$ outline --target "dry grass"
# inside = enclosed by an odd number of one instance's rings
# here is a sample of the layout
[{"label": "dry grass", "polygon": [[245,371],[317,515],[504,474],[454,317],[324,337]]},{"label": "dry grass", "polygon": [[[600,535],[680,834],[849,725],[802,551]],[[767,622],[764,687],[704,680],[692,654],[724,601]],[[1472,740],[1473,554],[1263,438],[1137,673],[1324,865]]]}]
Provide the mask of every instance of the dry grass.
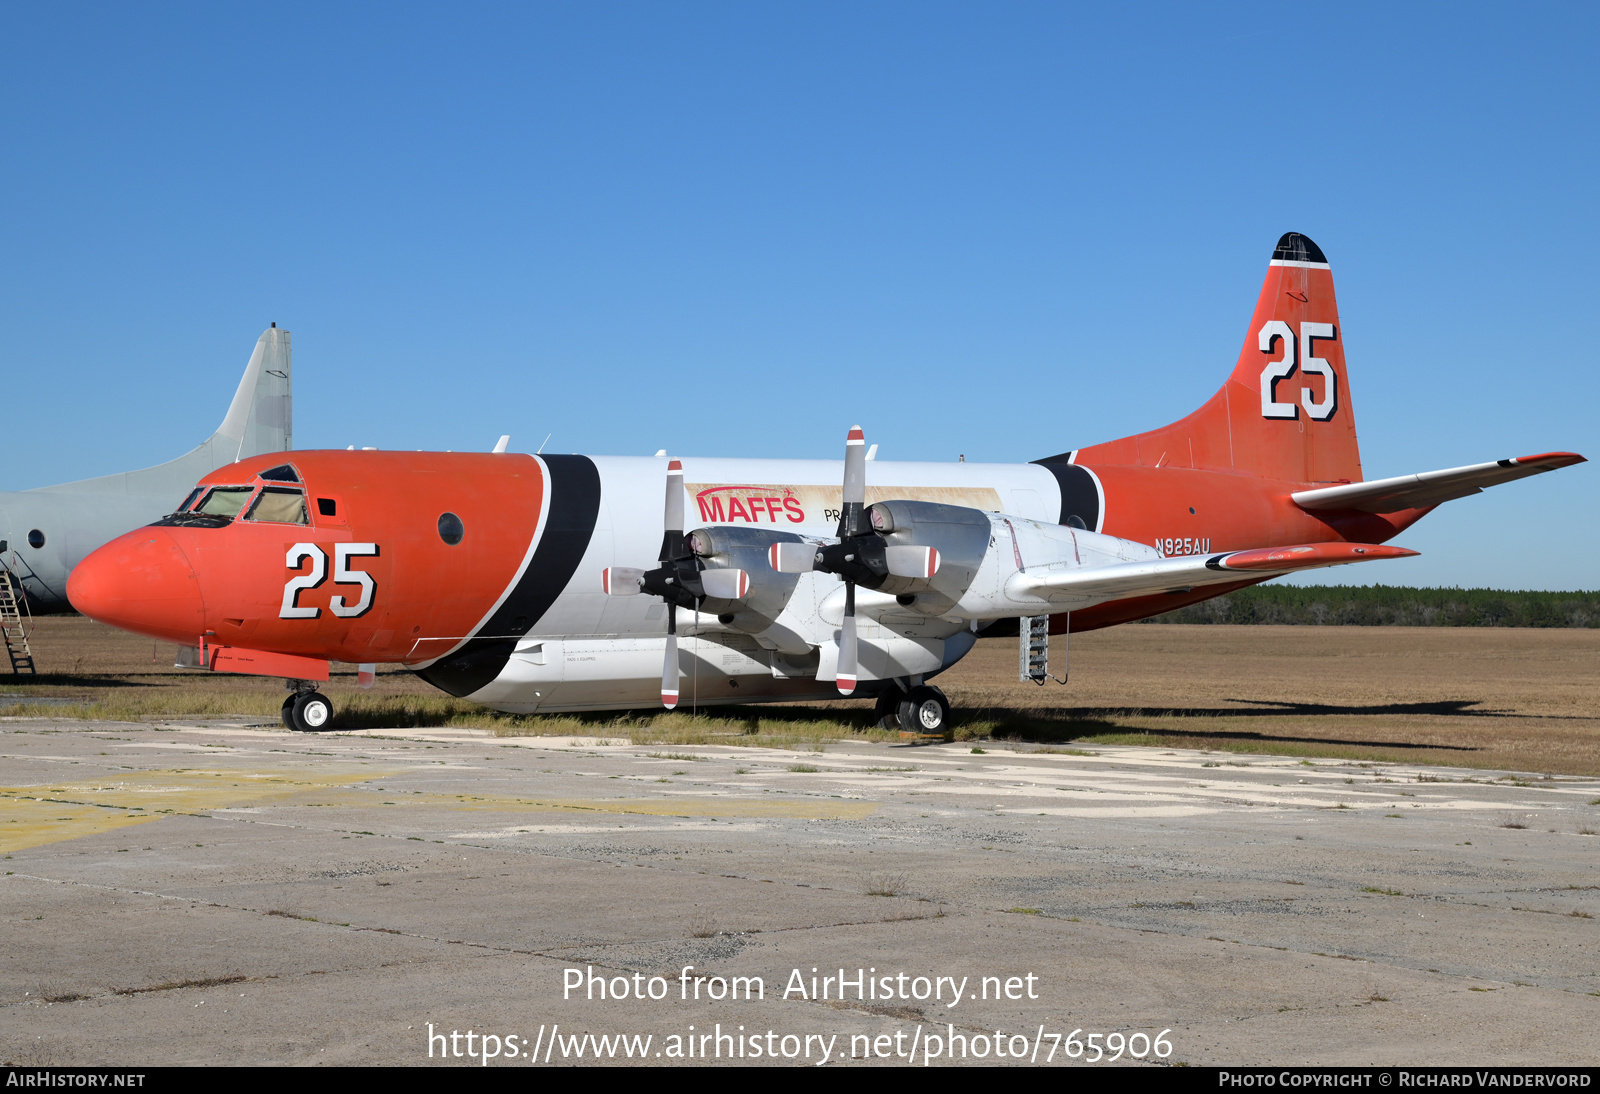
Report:
[{"label": "dry grass", "polygon": [[864,881],[864,890],[867,895],[890,897],[901,895],[908,887],[908,876],[901,873],[874,873],[867,876]]},{"label": "dry grass", "polygon": [[[1017,683],[1015,640],[982,640],[970,655],[938,680],[957,710],[956,738],[974,743],[1008,739],[1046,746],[1116,744],[1358,760],[1377,760],[1593,775],[1600,769],[1600,630],[1184,626],[1125,626],[1073,637],[1070,686]],[[898,744],[899,735],[873,727],[870,701],[718,708],[712,714],[656,711],[542,716],[505,715],[441,694],[405,671],[382,671],[372,691],[355,690],[353,666],[341,666],[326,689],[337,703],[339,728],[476,727],[507,736],[559,734],[614,736],[657,746],[701,744],[818,748],[843,735]],[[237,717],[275,724],[284,693],[276,681],[173,670],[174,646],[151,643],[73,616],[41,618],[34,642],[42,676],[0,682],[0,692],[23,698],[0,714],[127,720]],[[1053,669],[1060,671],[1059,636],[1052,651]]]}]

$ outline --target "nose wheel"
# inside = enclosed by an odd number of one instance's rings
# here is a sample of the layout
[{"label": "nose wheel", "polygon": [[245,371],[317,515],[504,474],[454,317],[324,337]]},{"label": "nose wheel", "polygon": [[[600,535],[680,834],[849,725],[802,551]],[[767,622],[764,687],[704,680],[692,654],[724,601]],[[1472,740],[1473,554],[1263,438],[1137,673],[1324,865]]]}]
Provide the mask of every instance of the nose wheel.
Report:
[{"label": "nose wheel", "polygon": [[298,732],[315,732],[330,728],[333,715],[332,702],[319,693],[312,691],[296,693],[285,699],[281,711],[283,722],[290,730]]}]

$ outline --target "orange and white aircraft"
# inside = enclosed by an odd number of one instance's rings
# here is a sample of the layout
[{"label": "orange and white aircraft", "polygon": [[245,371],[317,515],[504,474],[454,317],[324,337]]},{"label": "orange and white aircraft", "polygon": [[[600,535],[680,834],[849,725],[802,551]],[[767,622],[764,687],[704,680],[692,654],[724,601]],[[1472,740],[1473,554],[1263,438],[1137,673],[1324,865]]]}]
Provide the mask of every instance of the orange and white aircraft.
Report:
[{"label": "orange and white aircraft", "polygon": [[285,723],[302,731],[329,725],[333,707],[317,689],[333,660],[360,664],[365,684],[377,663],[403,664],[446,692],[510,712],[615,709],[676,702],[687,689],[700,705],[855,696],[876,697],[884,723],[931,735],[947,727],[950,704],[928,680],[966,654],[979,634],[1019,633],[1020,677],[1042,682],[1048,673],[1048,637],[1141,619],[1293,571],[1416,554],[1384,544],[1439,504],[1500,483],[1584,461],[1577,453],[1549,453],[1373,481],[1363,479],[1331,269],[1309,238],[1290,232],[1277,243],[1235,370],[1214,397],[1184,420],[1151,432],[1020,464],[874,462],[859,428],[850,430],[844,461],[340,451],[307,451],[246,458],[207,474],[174,514],[101,547],[76,568],[67,589],[72,603],[90,618],[184,646],[195,668],[286,677]]}]

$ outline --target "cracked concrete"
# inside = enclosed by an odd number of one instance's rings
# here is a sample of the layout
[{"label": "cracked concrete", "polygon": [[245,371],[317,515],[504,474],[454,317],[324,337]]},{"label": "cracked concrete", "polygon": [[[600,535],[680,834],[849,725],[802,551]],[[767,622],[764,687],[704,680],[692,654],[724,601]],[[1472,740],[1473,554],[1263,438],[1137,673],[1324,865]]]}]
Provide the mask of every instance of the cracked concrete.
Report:
[{"label": "cracked concrete", "polygon": [[[429,1063],[426,1027],[534,1035],[542,1027],[669,1036],[695,1026],[874,1036],[924,1023],[974,1030],[1170,1032],[1174,1059],[1196,1064],[1579,1063],[1594,1059],[1599,1008],[1597,779],[1130,748],[891,747],[843,741],[820,753],[709,746],[636,746],[595,738],[494,738],[467,729],[298,736],[271,727],[10,721],[3,734],[0,1054],[20,1064]],[[815,968],[938,977],[1038,977],[1036,999],[781,999],[783,985]],[[608,976],[661,975],[673,990],[663,1001],[562,998],[567,968]],[[762,977],[766,999],[734,1002],[677,998],[694,977]]]}]

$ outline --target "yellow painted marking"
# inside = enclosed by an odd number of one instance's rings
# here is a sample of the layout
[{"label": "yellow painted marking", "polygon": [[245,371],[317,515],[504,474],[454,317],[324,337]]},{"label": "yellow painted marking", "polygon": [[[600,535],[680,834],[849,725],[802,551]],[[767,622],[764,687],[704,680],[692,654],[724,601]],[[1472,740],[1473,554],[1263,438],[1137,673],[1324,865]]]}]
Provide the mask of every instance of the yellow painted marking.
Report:
[{"label": "yellow painted marking", "polygon": [[24,787],[0,787],[0,854],[158,820],[165,815],[204,813],[208,810],[270,800],[392,776],[397,773],[362,769],[275,770],[220,770],[198,769],[144,772]]}]

